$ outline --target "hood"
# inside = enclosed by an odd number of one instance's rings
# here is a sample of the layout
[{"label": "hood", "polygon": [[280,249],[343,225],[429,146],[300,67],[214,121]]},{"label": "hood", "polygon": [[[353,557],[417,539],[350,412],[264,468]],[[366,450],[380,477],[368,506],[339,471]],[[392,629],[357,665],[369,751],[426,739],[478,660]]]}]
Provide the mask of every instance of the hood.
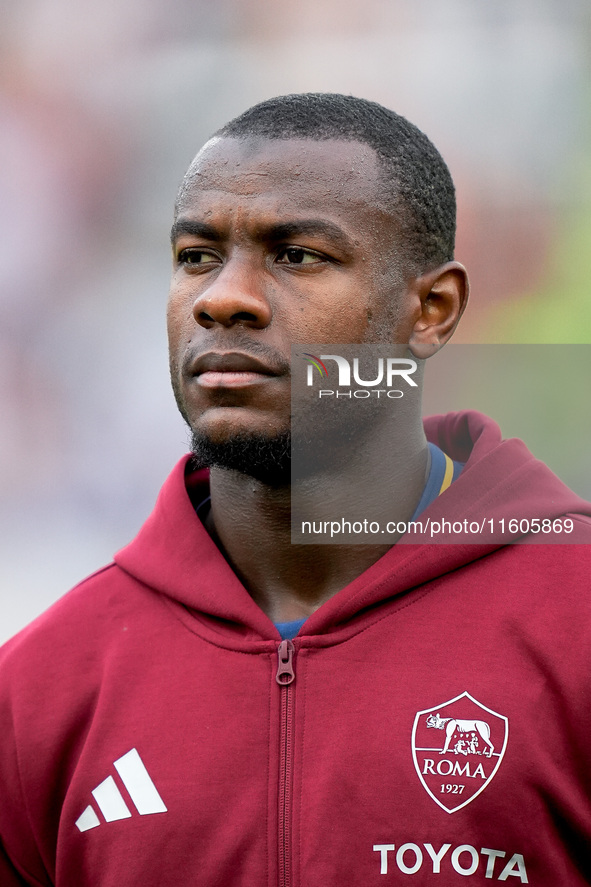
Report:
[{"label": "hood", "polygon": [[[567,541],[591,543],[591,505],[569,489],[517,439],[503,440],[497,423],[474,410],[426,418],[425,435],[454,460],[466,463],[460,477],[421,514],[420,519],[435,521],[468,521],[554,518],[565,515],[575,515],[575,531]],[[208,495],[208,470],[189,472],[189,455],[179,462],[163,486],[154,510],[135,539],[115,556],[116,565],[144,585],[204,616],[241,626],[243,634],[266,638],[274,637],[270,620],[257,606],[212,541],[195,512],[190,496],[199,501]],[[371,567],[323,605],[306,622],[306,633],[319,633],[343,624],[359,612],[424,584],[505,547],[509,540],[522,534],[505,532],[504,540],[488,543],[466,536],[454,537],[454,544],[440,544],[404,537]],[[539,536],[528,537],[527,541],[539,542]]]},{"label": "hood", "polygon": [[[434,502],[428,513],[432,516],[451,513],[459,515],[456,519],[510,519],[554,518],[568,514],[586,515],[581,538],[576,531],[568,541],[589,541],[587,531],[588,519],[591,515],[591,504],[574,493],[542,462],[534,457],[523,442],[516,438],[504,440],[497,422],[476,411],[463,411],[428,417],[424,421],[425,432],[429,441],[437,445],[454,460],[465,463],[462,473],[445,494]],[[522,533],[505,533],[505,540],[518,538]]]}]

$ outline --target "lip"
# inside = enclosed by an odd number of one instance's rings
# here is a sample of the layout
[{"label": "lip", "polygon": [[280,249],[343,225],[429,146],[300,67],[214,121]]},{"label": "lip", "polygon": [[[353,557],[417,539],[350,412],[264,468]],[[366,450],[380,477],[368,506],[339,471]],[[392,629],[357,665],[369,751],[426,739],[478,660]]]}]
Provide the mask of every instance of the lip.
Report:
[{"label": "lip", "polygon": [[200,386],[206,388],[238,388],[261,383],[278,376],[283,375],[283,370],[269,364],[252,355],[241,352],[209,352],[200,356],[191,366],[191,374]]}]

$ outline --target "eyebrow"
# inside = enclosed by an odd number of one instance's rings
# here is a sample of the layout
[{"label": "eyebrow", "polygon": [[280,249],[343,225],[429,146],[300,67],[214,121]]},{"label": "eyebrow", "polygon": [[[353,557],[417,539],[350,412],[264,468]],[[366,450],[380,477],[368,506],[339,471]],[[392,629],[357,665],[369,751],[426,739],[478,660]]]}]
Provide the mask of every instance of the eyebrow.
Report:
[{"label": "eyebrow", "polygon": [[183,235],[195,236],[214,241],[220,241],[221,237],[218,231],[210,225],[199,221],[189,219],[179,218],[173,223],[170,234],[170,240],[174,243],[177,238]]},{"label": "eyebrow", "polygon": [[333,223],[323,219],[309,219],[292,221],[271,226],[266,234],[266,238],[272,241],[283,241],[302,235],[314,236],[318,235],[327,237],[345,249],[351,249],[353,245],[350,239],[340,227]]},{"label": "eyebrow", "polygon": [[[277,242],[289,240],[298,236],[323,236],[327,237],[344,249],[352,249],[352,242],[345,232],[337,225],[325,219],[306,219],[304,220],[295,220],[271,225],[263,231],[260,239],[269,242]],[[179,237],[183,235],[194,236],[217,242],[223,239],[219,231],[207,223],[181,217],[175,221],[172,227],[170,236],[173,243]]]}]

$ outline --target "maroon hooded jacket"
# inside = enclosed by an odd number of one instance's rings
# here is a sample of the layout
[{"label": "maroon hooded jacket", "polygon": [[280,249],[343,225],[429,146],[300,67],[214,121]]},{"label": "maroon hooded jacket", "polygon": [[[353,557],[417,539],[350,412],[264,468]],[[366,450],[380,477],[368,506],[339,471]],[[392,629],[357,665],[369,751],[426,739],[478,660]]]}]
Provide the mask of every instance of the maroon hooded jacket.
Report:
[{"label": "maroon hooded jacket", "polygon": [[[541,532],[526,544],[399,544],[312,615],[294,642],[284,641],[238,580],[200,523],[190,500],[207,495],[204,476],[185,477],[186,459],[174,469],[141,533],[109,565],[79,585],[2,649],[0,677],[0,884],[70,887],[234,887],[318,887],[391,885],[483,885],[496,882],[567,887],[591,884],[591,546],[591,507],[572,493],[517,440],[503,441],[496,424],[474,412],[427,419],[427,436],[454,459],[468,462],[459,479],[423,513],[433,520],[572,519],[574,544],[541,544]],[[557,523],[545,539],[557,541]]]}]

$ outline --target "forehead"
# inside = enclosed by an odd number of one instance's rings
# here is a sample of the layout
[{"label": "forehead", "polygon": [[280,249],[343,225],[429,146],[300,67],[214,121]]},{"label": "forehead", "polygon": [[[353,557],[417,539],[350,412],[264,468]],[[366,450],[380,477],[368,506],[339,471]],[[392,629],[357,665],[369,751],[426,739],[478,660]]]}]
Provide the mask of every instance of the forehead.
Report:
[{"label": "forehead", "polygon": [[376,153],[370,146],[355,141],[296,139],[248,138],[215,138],[206,143],[189,168],[179,194],[177,212],[189,211],[197,205],[206,204],[211,207],[229,200],[243,205],[264,203],[268,209],[281,213],[287,210],[304,212],[321,209],[337,215],[361,214],[365,217],[389,215],[381,183],[379,162]]}]

